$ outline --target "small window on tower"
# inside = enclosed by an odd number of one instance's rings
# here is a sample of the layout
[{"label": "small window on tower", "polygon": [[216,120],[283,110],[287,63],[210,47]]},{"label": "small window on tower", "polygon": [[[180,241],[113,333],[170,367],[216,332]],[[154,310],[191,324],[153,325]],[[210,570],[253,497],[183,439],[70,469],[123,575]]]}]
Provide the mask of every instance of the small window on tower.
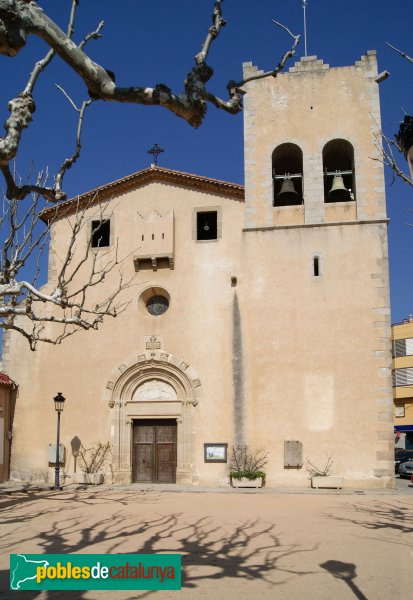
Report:
[{"label": "small window on tower", "polygon": [[217,211],[210,211],[208,212],[197,212],[197,240],[217,240]]},{"label": "small window on tower", "polygon": [[110,246],[110,220],[106,219],[107,220],[93,220],[91,227],[91,248],[97,248],[106,247]]},{"label": "small window on tower", "polygon": [[313,273],[314,277],[319,277],[320,275],[320,268],[319,257],[317,256],[316,255],[313,259]]}]

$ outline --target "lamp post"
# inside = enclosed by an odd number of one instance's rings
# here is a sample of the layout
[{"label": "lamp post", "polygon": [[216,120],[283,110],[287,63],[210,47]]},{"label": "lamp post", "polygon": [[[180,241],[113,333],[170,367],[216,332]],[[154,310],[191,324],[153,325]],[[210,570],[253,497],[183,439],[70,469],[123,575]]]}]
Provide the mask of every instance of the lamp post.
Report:
[{"label": "lamp post", "polygon": [[54,398],[55,409],[57,413],[57,433],[56,452],[55,475],[55,483],[54,490],[62,490],[59,479],[60,471],[60,458],[59,454],[60,446],[60,416],[63,410],[65,399],[63,395],[59,392]]}]

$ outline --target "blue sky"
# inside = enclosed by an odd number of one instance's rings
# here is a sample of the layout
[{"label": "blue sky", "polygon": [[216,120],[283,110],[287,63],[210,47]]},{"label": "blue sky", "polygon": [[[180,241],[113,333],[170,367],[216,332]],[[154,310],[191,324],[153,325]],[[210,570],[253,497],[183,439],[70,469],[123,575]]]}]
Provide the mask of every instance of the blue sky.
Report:
[{"label": "blue sky", "polygon": [[[92,107],[86,119],[81,160],[67,175],[64,188],[71,196],[148,166],[151,160],[146,151],[156,142],[166,149],[160,158],[160,166],[243,183],[243,146],[242,115],[231,116],[211,106],[202,127],[198,131],[160,107],[133,106],[99,102]],[[119,85],[154,85],[160,81],[178,92],[211,23],[212,0],[160,0],[149,2],[126,0],[116,3],[111,0],[80,0],[75,38],[79,40],[104,19],[103,40],[89,43],[88,53],[105,67],[114,71]],[[369,49],[377,49],[380,70],[388,69],[392,76],[380,85],[383,129],[390,137],[397,131],[404,109],[413,115],[413,66],[385,46],[387,40],[412,55],[411,28],[413,20],[413,3],[409,0],[309,0],[307,12],[308,54],[314,54],[332,66],[352,65]],[[290,38],[270,22],[274,17],[298,33],[303,31],[302,0],[225,0],[222,7],[228,23],[214,45],[208,62],[216,71],[209,88],[217,94],[225,97],[227,80],[240,78],[242,61],[250,61],[264,69],[272,69],[290,43]],[[20,174],[24,179],[33,164],[36,169],[47,168],[53,174],[63,158],[72,152],[77,115],[53,84],[60,83],[78,104],[87,96],[85,87],[57,57],[39,80],[35,93],[37,108],[32,126],[25,132],[17,165]],[[412,250],[413,240],[413,189],[399,180],[390,185],[392,178],[388,172],[389,243],[393,323],[413,312]],[[47,47],[32,36],[19,56],[12,59],[0,56],[1,78],[0,105],[3,121],[7,118],[7,102],[24,87],[35,60],[42,57]],[[70,8],[70,0],[44,0],[40,5],[64,28]],[[304,55],[303,38],[296,56]]]}]

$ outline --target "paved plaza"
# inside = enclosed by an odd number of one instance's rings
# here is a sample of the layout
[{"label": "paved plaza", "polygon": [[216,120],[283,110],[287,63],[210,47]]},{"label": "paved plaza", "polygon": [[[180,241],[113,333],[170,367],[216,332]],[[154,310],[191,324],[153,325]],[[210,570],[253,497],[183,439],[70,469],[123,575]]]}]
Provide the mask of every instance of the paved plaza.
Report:
[{"label": "paved plaza", "polygon": [[[392,598],[411,598],[413,593],[413,489],[404,481],[398,492],[366,493],[331,492],[285,493],[270,490],[215,492],[192,492],[150,487],[65,489],[61,492],[30,489],[7,494],[0,490],[0,597],[24,600],[58,598],[94,600],[99,599],[171,598],[224,600],[267,599],[298,600],[304,598],[323,600],[388,600]],[[182,591],[143,592],[9,592],[9,553],[153,553],[181,553],[183,568]]]}]

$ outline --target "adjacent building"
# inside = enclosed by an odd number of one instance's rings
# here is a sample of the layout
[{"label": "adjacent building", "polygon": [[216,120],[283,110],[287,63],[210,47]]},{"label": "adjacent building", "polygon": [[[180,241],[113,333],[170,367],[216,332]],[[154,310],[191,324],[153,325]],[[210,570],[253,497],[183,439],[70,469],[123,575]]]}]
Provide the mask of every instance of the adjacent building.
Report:
[{"label": "adjacent building", "polygon": [[396,446],[408,449],[413,449],[413,316],[409,315],[403,322],[392,326],[393,380],[394,404],[394,414],[395,436]]},{"label": "adjacent building", "polygon": [[16,387],[13,381],[6,375],[0,372],[0,483],[9,480],[10,452],[15,399]]}]

